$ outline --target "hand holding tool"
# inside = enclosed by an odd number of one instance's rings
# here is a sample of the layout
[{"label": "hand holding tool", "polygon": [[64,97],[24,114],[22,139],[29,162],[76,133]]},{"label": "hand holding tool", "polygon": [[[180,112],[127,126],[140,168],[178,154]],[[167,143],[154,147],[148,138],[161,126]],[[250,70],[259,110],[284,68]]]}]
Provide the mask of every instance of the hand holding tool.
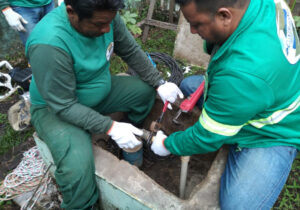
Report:
[{"label": "hand holding tool", "polygon": [[[171,103],[174,103],[178,97],[182,99],[184,96],[180,89],[179,88],[175,83],[169,82],[167,82],[162,85],[160,85],[157,89],[157,91],[163,102],[166,103],[167,101]],[[169,109],[172,109],[172,107],[170,103],[168,106]]]},{"label": "hand holding tool", "polygon": [[190,112],[194,107],[197,102],[203,93],[204,91],[205,85],[205,81],[203,81],[194,93],[193,93],[186,99],[180,104],[180,108],[175,117],[173,120],[174,123],[176,124],[180,124],[180,121],[179,123],[178,119],[182,112],[187,113],[185,112]]},{"label": "hand holding tool", "polygon": [[157,123],[160,123],[161,122],[166,111],[169,103],[169,101],[166,101],[163,108],[162,112],[157,121]]},{"label": "hand holding tool", "polygon": [[[169,101],[166,101],[164,104],[162,111],[158,119],[156,120],[155,125],[161,124],[159,123],[161,122],[166,111],[169,103]],[[153,128],[152,130],[151,128],[151,132],[147,140],[147,144],[150,144],[151,142],[151,140],[156,129],[157,130],[160,128],[155,129],[157,128]]]},{"label": "hand holding tool", "polygon": [[110,129],[107,134],[110,135],[113,140],[117,143],[119,147],[123,149],[123,148],[128,149],[126,148],[131,148],[131,149],[141,144],[141,142],[136,139],[135,135],[140,136],[142,136],[143,135],[143,131],[139,129],[128,123],[122,123],[114,121]]},{"label": "hand holding tool", "polygon": [[167,137],[163,132],[159,130],[157,133],[158,134],[154,137],[153,142],[151,146],[151,150],[157,155],[162,156],[166,156],[171,154],[169,150],[166,149],[163,143],[166,137],[167,139]]}]

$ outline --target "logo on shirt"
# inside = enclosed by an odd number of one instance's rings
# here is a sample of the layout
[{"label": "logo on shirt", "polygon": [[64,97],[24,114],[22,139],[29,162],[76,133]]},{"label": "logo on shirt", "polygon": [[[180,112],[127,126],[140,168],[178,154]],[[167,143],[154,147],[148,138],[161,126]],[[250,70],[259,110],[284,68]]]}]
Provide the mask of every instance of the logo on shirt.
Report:
[{"label": "logo on shirt", "polygon": [[111,42],[107,48],[106,55],[107,61],[109,61],[113,52],[114,48],[114,42]]},{"label": "logo on shirt", "polygon": [[297,63],[300,57],[300,50],[299,37],[298,37],[294,21],[291,13],[289,8],[285,2],[284,0],[274,0],[274,1],[276,5],[276,14],[277,32],[280,40],[284,55],[291,64],[293,64]]}]

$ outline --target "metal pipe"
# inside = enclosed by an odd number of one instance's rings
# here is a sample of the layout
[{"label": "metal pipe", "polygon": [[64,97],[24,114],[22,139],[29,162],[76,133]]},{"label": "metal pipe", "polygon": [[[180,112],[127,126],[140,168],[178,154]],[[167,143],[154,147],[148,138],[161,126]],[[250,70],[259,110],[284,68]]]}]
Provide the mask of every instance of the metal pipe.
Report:
[{"label": "metal pipe", "polygon": [[180,198],[183,199],[185,195],[186,181],[187,177],[188,165],[190,158],[190,156],[181,156],[181,167],[180,180],[180,184],[179,188]]}]

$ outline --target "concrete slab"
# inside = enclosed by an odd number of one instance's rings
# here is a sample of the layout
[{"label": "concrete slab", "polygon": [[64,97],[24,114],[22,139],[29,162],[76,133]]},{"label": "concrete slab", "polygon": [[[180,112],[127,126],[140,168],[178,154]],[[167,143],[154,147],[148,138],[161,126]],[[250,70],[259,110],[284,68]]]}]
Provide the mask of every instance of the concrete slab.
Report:
[{"label": "concrete slab", "polygon": [[[199,158],[207,164],[207,169],[199,169],[199,175],[206,178],[197,179],[193,179],[192,174],[188,172],[188,176],[191,178],[187,185],[190,189],[185,200],[181,199],[160,185],[153,179],[145,173],[134,166],[123,160],[119,160],[116,156],[98,146],[94,145],[93,149],[95,161],[96,175],[97,184],[100,191],[100,198],[103,209],[174,209],[178,210],[199,209],[219,209],[219,182],[226,162],[227,150],[223,148],[219,150],[215,156],[208,158],[203,155]],[[172,119],[177,111],[179,103],[179,101],[173,105],[173,110],[166,112],[165,117],[162,122],[162,129],[168,134],[178,130],[184,130],[191,125],[195,123],[199,118],[201,111],[196,108],[189,114],[184,114],[180,117],[181,125],[177,126],[173,126]],[[160,115],[163,104],[158,98],[151,112],[145,121],[143,127],[147,129],[152,121],[156,119]],[[45,143],[39,139],[36,135],[33,136],[45,162],[48,165],[53,162],[50,152]],[[171,172],[169,180],[178,175]],[[118,114],[112,118],[122,118],[122,115]],[[50,169],[53,174],[55,167],[53,167]],[[158,160],[158,164],[162,164]]]},{"label": "concrete slab", "polygon": [[[103,209],[172,209],[177,210],[181,209],[185,210],[190,209],[219,209],[218,195],[219,193],[219,181],[225,165],[226,161],[227,150],[223,148],[219,151],[210,169],[206,178],[195,186],[191,195],[187,200],[183,200],[168,191],[162,187],[135,166],[131,165],[127,161],[120,160],[109,152],[99,147],[95,146],[93,148],[95,160],[96,176],[97,183],[100,191],[100,198]],[[45,160],[46,164],[50,164],[52,158],[45,143],[43,142],[35,135],[35,140],[40,150],[43,151],[42,155]]]},{"label": "concrete slab", "polygon": [[[104,180],[112,186],[121,191],[126,195],[137,201],[130,203],[135,206],[137,202],[144,207],[143,209],[201,209],[219,209],[219,181],[225,165],[227,152],[227,149],[221,149],[214,161],[206,179],[200,183],[195,187],[189,200],[183,200],[175,196],[163,188],[136,167],[131,165],[127,161],[120,160],[110,153],[98,147],[94,147],[94,152],[97,178],[98,185],[100,180]],[[133,209],[133,206],[128,206],[119,200],[117,200],[118,206],[114,206],[121,209]],[[100,186],[101,195],[106,194]],[[110,196],[115,197],[112,193]]]}]

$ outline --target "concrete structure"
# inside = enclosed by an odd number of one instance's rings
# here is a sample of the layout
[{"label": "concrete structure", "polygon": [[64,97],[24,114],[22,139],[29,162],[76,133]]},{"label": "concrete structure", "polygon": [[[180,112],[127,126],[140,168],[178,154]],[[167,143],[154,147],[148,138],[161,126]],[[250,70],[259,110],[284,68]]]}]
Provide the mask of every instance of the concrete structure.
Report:
[{"label": "concrete structure", "polygon": [[[96,177],[98,186],[100,190],[100,198],[103,209],[107,210],[114,209],[118,209],[122,210],[129,209],[166,209],[170,210],[207,209],[219,209],[218,199],[219,189],[219,181],[225,165],[227,150],[223,149],[220,149],[208,172],[206,178],[195,186],[191,194],[187,200],[183,200],[177,197],[163,188],[136,167],[131,165],[127,161],[120,160],[110,153],[98,147],[94,146],[94,152],[96,171]],[[35,140],[41,152],[46,163],[54,162],[45,143],[43,142],[35,136]],[[56,166],[53,166],[50,170],[54,172]]]},{"label": "concrete structure", "polygon": [[[202,154],[197,161],[199,162],[203,161],[202,167],[198,167],[198,174],[191,174],[192,168],[188,174],[189,179],[187,182],[186,199],[181,199],[160,185],[143,171],[123,160],[119,160],[116,156],[98,146],[93,146],[94,153],[97,183],[100,190],[100,198],[103,209],[107,210],[114,209],[166,209],[170,210],[207,209],[219,209],[219,184],[220,178],[225,166],[226,160],[227,150],[223,148],[214,155],[208,157]],[[172,111],[168,110],[165,114],[162,124],[162,129],[168,134],[178,130],[184,130],[199,119],[200,110],[196,108],[189,114],[181,114],[180,119],[181,125],[173,125],[172,120],[178,109],[179,102],[174,105]],[[36,135],[33,136],[47,166],[53,162],[52,156],[45,143],[39,139]],[[151,112],[144,123],[144,128],[149,128],[150,123],[160,115],[163,104],[158,98]],[[179,177],[179,172],[173,171],[168,175],[163,176],[171,176],[166,179],[170,181],[175,177]],[[55,170],[54,164],[50,170],[53,174]],[[158,165],[162,169],[165,167],[158,161]],[[121,116],[115,115],[112,115],[113,120]],[[155,169],[155,174],[159,173],[159,169]],[[198,179],[200,173],[202,178]],[[205,167],[205,163],[209,166]]]},{"label": "concrete structure", "polygon": [[180,13],[180,16],[178,24],[178,29],[173,55],[176,58],[181,59],[188,62],[189,64],[207,67],[209,59],[209,55],[206,54],[203,50],[203,41],[199,35],[195,34],[191,34],[190,29],[189,23],[187,22],[182,13]]}]

